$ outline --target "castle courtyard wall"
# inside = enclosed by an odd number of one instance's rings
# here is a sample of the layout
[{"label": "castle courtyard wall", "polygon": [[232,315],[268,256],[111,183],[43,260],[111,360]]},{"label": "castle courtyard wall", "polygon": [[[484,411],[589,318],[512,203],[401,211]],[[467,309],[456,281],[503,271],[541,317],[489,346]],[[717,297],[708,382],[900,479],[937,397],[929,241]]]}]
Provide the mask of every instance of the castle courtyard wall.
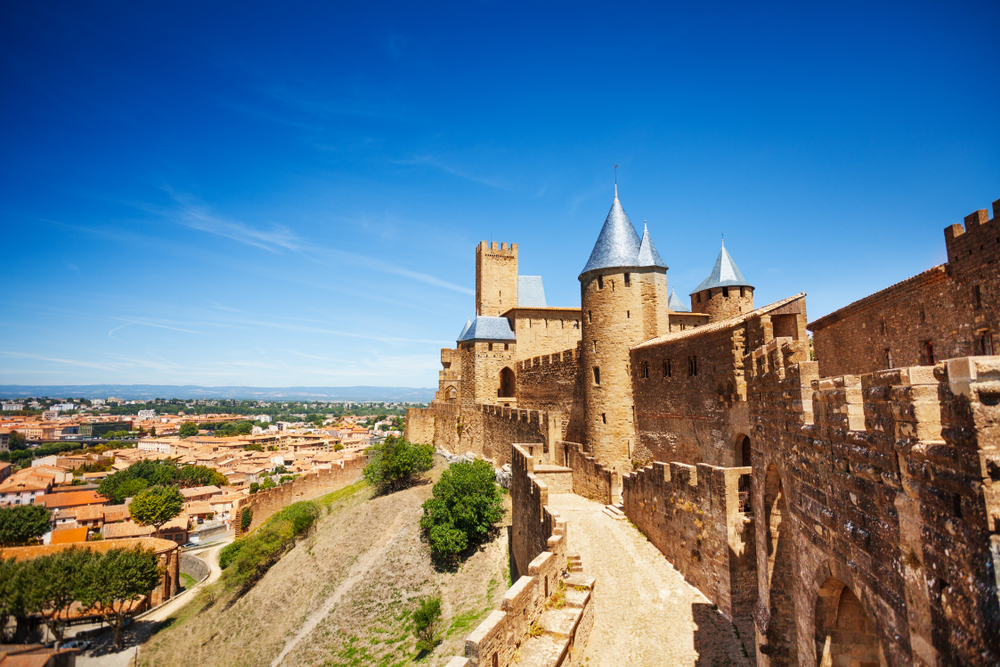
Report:
[{"label": "castle courtyard wall", "polygon": [[543,410],[560,419],[560,430],[559,439],[571,441],[581,441],[585,438],[584,419],[583,376],[581,370],[579,344],[571,348],[548,355],[538,356],[518,362],[516,371],[518,407],[533,410]]},{"label": "castle courtyard wall", "polygon": [[556,353],[575,347],[581,339],[581,326],[580,322],[581,312],[579,308],[525,308],[519,307],[504,314],[512,323],[512,329],[515,333],[518,345],[518,359],[522,359]]}]

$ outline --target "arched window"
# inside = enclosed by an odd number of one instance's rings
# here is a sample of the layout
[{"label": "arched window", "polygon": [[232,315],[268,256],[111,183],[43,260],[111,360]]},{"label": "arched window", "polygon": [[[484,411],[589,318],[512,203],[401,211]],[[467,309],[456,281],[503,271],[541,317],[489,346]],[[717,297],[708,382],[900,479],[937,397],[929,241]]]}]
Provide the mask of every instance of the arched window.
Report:
[{"label": "arched window", "polygon": [[861,602],[851,589],[836,578],[830,578],[819,589],[816,602],[815,633],[817,663],[821,666],[832,665],[880,665],[878,638]]}]

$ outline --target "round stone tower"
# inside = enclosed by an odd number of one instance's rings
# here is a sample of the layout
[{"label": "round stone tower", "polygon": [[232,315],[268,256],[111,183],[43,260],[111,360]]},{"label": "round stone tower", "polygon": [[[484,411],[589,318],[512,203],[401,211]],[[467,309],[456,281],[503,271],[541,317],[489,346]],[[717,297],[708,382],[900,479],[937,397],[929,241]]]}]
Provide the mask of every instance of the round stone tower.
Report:
[{"label": "round stone tower", "polygon": [[724,242],[711,274],[690,294],[692,312],[708,314],[710,323],[747,313],[754,309],[753,293],[754,289],[746,280],[727,251]]},{"label": "round stone tower", "polygon": [[602,464],[622,472],[631,471],[630,456],[635,439],[630,360],[630,347],[668,332],[667,266],[660,257],[646,228],[641,240],[619,202],[616,189],[614,201],[588,262],[580,275],[582,310],[582,360],[584,383],[586,438],[594,456]]}]

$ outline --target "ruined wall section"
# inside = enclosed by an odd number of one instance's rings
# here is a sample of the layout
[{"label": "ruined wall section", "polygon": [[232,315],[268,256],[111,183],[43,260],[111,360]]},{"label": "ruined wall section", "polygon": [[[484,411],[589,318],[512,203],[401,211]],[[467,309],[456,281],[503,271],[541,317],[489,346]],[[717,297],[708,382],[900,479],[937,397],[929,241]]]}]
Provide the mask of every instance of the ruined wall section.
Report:
[{"label": "ruined wall section", "polygon": [[[234,525],[237,537],[252,532],[280,510],[293,503],[313,499],[361,480],[363,470],[368,461],[367,455],[332,462],[330,469],[320,469],[308,472],[293,481],[259,492],[244,499],[235,513]],[[252,522],[246,531],[242,531],[240,518],[245,507],[253,512]]]},{"label": "ruined wall section", "polygon": [[822,590],[831,579],[847,586],[860,602],[887,665],[984,665],[1000,663],[1000,616],[994,558],[1000,512],[996,489],[1000,476],[1000,357],[964,358],[936,365],[822,379],[804,344],[782,337],[753,352],[748,388],[752,428],[755,526],[759,601],[754,617],[762,665],[816,664],[824,639],[815,626]]},{"label": "ruined wall section", "polygon": [[558,417],[560,421],[560,440],[581,441],[585,438],[584,418],[583,378],[579,343],[575,347],[552,354],[530,358],[517,363],[517,403],[520,408],[549,411],[552,419]]},{"label": "ruined wall section", "polygon": [[944,229],[949,261],[851,304],[808,325],[814,334],[815,353],[823,376],[868,373],[883,369],[932,364],[940,360],[975,355],[997,354],[1000,350],[1000,224],[997,220],[1000,200],[993,204],[994,216],[991,221],[984,209],[965,217],[965,226],[956,224]]},{"label": "ruined wall section", "polygon": [[625,514],[681,574],[711,600],[725,616],[736,624],[749,652],[753,652],[753,616],[757,595],[756,566],[756,544],[752,516],[744,511],[750,509],[740,500],[740,482],[749,485],[750,467],[726,468],[700,464],[695,466],[672,462],[668,464],[657,462],[623,477],[623,501]]}]

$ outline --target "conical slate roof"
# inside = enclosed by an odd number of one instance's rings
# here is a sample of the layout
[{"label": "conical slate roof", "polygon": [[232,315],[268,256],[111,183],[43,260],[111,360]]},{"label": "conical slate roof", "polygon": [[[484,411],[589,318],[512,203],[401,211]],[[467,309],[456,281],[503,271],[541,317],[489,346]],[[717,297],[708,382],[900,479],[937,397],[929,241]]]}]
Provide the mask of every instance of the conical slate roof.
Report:
[{"label": "conical slate roof", "polygon": [[588,261],[580,275],[599,269],[655,266],[666,269],[666,265],[660,257],[646,229],[642,241],[623,209],[616,193],[613,203]]},{"label": "conical slate roof", "polygon": [[690,295],[705,290],[720,287],[740,286],[753,287],[746,280],[725,248],[724,243],[711,273]]},{"label": "conical slate roof", "polygon": [[668,300],[668,310],[676,312],[690,312],[690,307],[680,300],[676,293],[676,289],[673,289]]},{"label": "conical slate roof", "polygon": [[649,233],[648,226],[644,222],[644,232],[638,253],[638,266],[655,266],[667,269],[667,266],[658,253]]},{"label": "conical slate roof", "polygon": [[482,340],[493,341],[513,341],[517,339],[510,327],[510,323],[505,317],[480,316],[476,317],[463,333],[458,342]]}]

